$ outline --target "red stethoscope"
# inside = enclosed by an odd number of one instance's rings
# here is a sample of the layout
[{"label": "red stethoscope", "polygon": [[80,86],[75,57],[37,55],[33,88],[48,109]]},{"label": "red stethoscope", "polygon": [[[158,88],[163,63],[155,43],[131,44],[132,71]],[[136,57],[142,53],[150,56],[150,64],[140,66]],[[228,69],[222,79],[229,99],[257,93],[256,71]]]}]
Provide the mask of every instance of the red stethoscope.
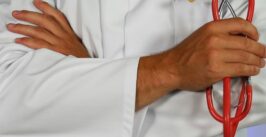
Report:
[{"label": "red stethoscope", "polygon": [[[227,77],[223,79],[224,86],[223,84],[223,114],[222,116],[218,114],[214,107],[212,97],[212,87],[207,88],[206,93],[208,108],[210,112],[210,113],[214,118],[216,120],[221,123],[223,123],[223,127],[224,137],[234,137],[236,133],[237,128],[240,121],[244,119],[248,114],[250,111],[252,103],[252,87],[250,83],[250,78],[248,77],[242,77],[242,87],[241,92],[239,97],[239,101],[237,107],[234,117],[231,117],[231,77]],[[212,0],[212,10],[214,21],[220,20],[220,14],[221,8],[225,3],[235,18],[236,15],[233,10],[232,7],[228,1],[229,0],[222,0],[222,1],[219,7],[219,1],[217,0]],[[255,4],[255,0],[249,0],[248,7],[248,12],[246,20],[250,22],[252,22],[254,13]]]}]

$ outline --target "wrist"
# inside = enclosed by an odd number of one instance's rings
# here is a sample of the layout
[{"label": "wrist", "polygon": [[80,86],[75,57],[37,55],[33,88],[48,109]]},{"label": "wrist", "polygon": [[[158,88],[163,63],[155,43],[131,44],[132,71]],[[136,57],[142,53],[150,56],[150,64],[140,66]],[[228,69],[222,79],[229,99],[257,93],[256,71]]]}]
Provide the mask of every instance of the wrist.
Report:
[{"label": "wrist", "polygon": [[162,53],[158,56],[160,56],[160,61],[157,61],[155,69],[155,71],[157,75],[158,81],[158,85],[159,87],[163,87],[164,89],[169,91],[170,92],[174,90],[180,89],[180,77],[178,67],[176,60],[177,57],[175,52],[174,54],[171,49],[169,51]]},{"label": "wrist", "polygon": [[140,59],[138,71],[137,88],[137,98],[136,103],[137,109],[141,108],[149,104],[163,96],[176,89],[176,80],[175,76],[170,73],[169,72],[169,64],[164,64],[166,63],[165,58],[167,54],[164,53],[151,56],[143,57]]}]

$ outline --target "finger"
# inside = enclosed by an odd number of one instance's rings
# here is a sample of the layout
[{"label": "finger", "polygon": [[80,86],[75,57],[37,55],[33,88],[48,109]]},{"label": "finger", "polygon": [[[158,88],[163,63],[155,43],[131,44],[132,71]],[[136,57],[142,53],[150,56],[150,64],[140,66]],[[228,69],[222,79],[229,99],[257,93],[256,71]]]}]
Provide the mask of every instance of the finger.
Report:
[{"label": "finger", "polygon": [[43,48],[51,50],[65,55],[69,55],[71,53],[61,50],[63,49],[60,49],[51,45],[45,41],[38,39],[26,37],[22,37],[24,38],[17,38],[15,41],[16,43],[24,45],[32,49],[41,49]]},{"label": "finger", "polygon": [[239,63],[226,63],[228,64],[224,64],[224,76],[233,77],[250,76],[254,76],[259,74],[260,70],[260,68],[256,66],[252,65],[243,64]]},{"label": "finger", "polygon": [[17,38],[15,41],[16,43],[24,45],[32,49],[39,49],[43,48],[52,49],[53,47],[48,43],[42,40],[28,37],[24,37],[22,38]]},{"label": "finger", "polygon": [[16,19],[24,21],[29,22],[36,25],[44,28],[55,35],[59,37],[64,34],[65,34],[65,32],[59,24],[53,17],[39,13],[30,11],[23,10],[21,11],[14,11],[12,14]]},{"label": "finger", "polygon": [[249,52],[258,56],[264,58],[266,57],[266,47],[260,43],[245,37],[239,36],[232,36],[228,37],[224,37],[223,40],[224,38],[223,42],[221,41],[219,41],[219,45],[223,46],[225,48],[230,49],[241,50]]},{"label": "finger", "polygon": [[259,37],[259,35],[258,31],[254,25],[253,25],[249,22],[243,19],[239,18],[234,18],[230,19],[226,19],[213,22],[206,26],[208,27],[209,25],[209,28],[214,30],[215,31],[214,33],[220,32],[228,34],[242,34],[249,37],[250,38],[256,41],[258,41]]},{"label": "finger", "polygon": [[29,25],[19,24],[8,24],[7,27],[9,31],[20,34],[30,37],[37,38],[37,39],[41,39],[51,44],[57,43],[56,42],[57,38],[55,37],[57,36],[55,36],[49,32],[39,27]]},{"label": "finger", "polygon": [[251,53],[243,51],[235,50],[222,50],[220,54],[222,58],[222,60],[226,63],[239,63],[248,65],[252,65],[262,68],[265,66],[265,61],[264,59],[257,56]]},{"label": "finger", "polygon": [[36,7],[37,8],[45,14],[49,15],[55,18],[59,23],[62,27],[63,28],[67,30],[65,31],[72,32],[72,30],[69,23],[64,14],[60,11],[51,6],[50,4],[41,0],[34,0],[34,4]]}]

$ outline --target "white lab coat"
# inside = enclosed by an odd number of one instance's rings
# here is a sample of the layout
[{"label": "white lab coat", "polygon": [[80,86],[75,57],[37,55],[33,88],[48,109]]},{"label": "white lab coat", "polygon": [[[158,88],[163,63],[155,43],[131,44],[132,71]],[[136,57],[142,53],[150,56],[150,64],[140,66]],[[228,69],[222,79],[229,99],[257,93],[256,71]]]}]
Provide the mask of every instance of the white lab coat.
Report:
[{"label": "white lab coat", "polygon": [[[173,47],[200,26],[211,20],[210,0],[198,0],[193,5],[184,0],[45,0],[64,12],[74,30],[82,39],[93,58],[87,59],[79,59],[72,56],[65,56],[47,49],[33,50],[14,43],[14,39],[21,36],[7,31],[5,27],[6,22],[19,22],[10,16],[11,11],[22,9],[35,10],[30,0],[0,0],[0,137],[166,137],[209,137],[219,135],[223,127],[209,115],[206,105],[205,92],[199,93],[182,91],[165,97],[140,111],[135,113],[136,78],[139,57],[164,51]],[[265,83],[266,73],[265,68],[259,76],[253,77],[254,95],[254,100],[252,112],[241,124],[241,128],[266,122],[266,87]],[[265,9],[266,5],[264,0],[256,0],[256,14],[254,23],[260,31],[262,42],[266,43],[266,14]],[[216,95],[216,100],[219,108],[220,93]],[[237,13],[245,15],[242,9],[238,8]]]}]

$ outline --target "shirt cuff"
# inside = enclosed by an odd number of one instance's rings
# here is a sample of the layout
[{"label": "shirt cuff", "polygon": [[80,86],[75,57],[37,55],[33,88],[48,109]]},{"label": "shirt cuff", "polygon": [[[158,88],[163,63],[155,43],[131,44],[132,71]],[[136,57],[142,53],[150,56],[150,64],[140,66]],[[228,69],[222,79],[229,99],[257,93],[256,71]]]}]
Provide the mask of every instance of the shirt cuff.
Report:
[{"label": "shirt cuff", "polygon": [[133,136],[133,132],[135,113],[136,94],[137,77],[137,73],[138,69],[139,58],[130,58],[132,59],[128,59],[127,68],[129,69],[126,69],[126,74],[124,91],[124,109],[123,116],[125,120],[124,121],[123,126],[124,128],[123,133],[123,137],[131,137]]}]

